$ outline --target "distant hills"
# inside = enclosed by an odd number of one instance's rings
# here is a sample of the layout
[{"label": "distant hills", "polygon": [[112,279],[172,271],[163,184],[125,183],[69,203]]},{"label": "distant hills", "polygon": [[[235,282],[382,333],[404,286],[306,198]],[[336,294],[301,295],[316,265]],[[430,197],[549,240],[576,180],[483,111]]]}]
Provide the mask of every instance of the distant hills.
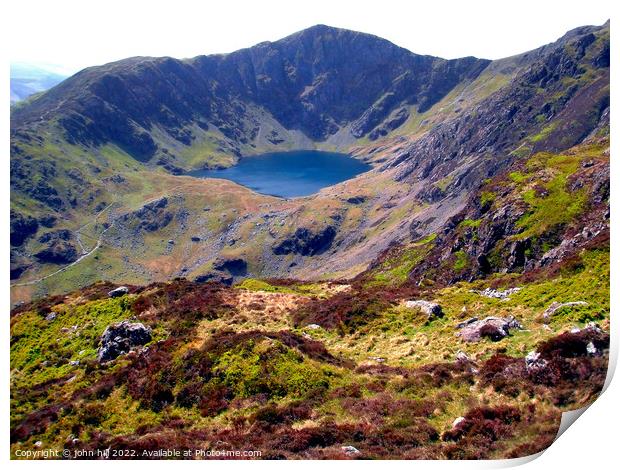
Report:
[{"label": "distant hills", "polygon": [[41,66],[33,65],[25,63],[12,63],[10,71],[10,98],[11,104],[21,101],[36,93],[42,92],[51,88],[66,78],[66,76],[49,70]]}]

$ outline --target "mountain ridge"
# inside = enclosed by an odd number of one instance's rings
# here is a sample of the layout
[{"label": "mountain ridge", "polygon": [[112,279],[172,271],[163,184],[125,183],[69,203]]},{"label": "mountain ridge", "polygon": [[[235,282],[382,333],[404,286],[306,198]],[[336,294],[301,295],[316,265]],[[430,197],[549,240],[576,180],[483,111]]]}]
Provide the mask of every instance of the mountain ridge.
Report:
[{"label": "mountain ridge", "polygon": [[[378,37],[341,29],[320,26],[294,34],[275,42],[265,42],[249,48],[222,55],[199,56],[193,59],[181,60],[169,58],[132,58],[81,71],[28,107],[15,112],[12,118],[16,128],[35,121],[42,115],[52,117],[69,106],[61,100],[68,95],[74,106],[64,115],[60,113],[60,121],[69,138],[77,142],[96,145],[109,140],[126,146],[140,159],[150,159],[157,149],[148,132],[151,126],[159,125],[181,144],[191,144],[192,131],[183,127],[196,123],[204,128],[210,123],[234,140],[251,139],[256,127],[249,129],[222,100],[230,101],[243,108],[253,104],[265,109],[288,130],[299,129],[311,139],[321,141],[333,134],[346,123],[355,121],[357,138],[367,134],[403,101],[421,101],[420,106],[429,106],[457,83],[462,72],[467,79],[477,75],[488,61],[471,58],[448,61],[428,56],[419,56]],[[415,93],[403,91],[403,87],[415,87],[418,79],[411,76],[410,70],[420,69],[420,73],[428,74],[431,64],[439,64],[449,75],[447,84],[430,85],[428,90]],[[167,110],[144,107],[144,100],[153,98],[135,96],[140,86],[129,92],[128,85],[137,86],[136,80],[160,88],[160,97]],[[129,107],[139,108],[139,112],[123,114],[118,107],[121,97]],[[100,123],[104,118],[110,130],[105,132],[102,124],[94,128],[85,122],[96,116]],[[350,71],[343,57],[363,57]],[[327,93],[332,95],[333,106],[327,101],[313,102],[315,95],[323,96]],[[110,107],[118,110],[114,120],[122,120],[121,124],[115,123],[105,110]],[[175,80],[175,90],[166,85],[167,80]],[[386,92],[388,98],[371,108]],[[110,80],[114,80],[114,93],[109,92]],[[118,78],[124,76],[129,83],[125,84]],[[263,76],[271,77],[264,84],[261,80]],[[191,99],[187,87],[193,87]],[[305,58],[300,61],[297,51]],[[194,105],[197,94],[201,96]],[[174,97],[172,102],[165,96]]]}]

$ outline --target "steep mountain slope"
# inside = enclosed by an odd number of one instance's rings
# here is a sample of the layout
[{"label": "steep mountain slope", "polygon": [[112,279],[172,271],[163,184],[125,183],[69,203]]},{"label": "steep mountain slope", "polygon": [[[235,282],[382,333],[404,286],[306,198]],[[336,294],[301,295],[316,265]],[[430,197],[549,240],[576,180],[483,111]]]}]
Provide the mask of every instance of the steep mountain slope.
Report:
[{"label": "steep mountain slope", "polygon": [[[411,243],[441,231],[448,220],[467,206],[469,193],[513,163],[544,149],[562,151],[580,142],[597,129],[605,133],[609,95],[609,26],[580,28],[535,51],[490,63],[469,59],[450,61],[414,55],[376,37],[319,26],[278,41],[230,54],[177,61],[170,59],[132,59],[83,71],[12,115],[12,276],[19,279],[13,289],[14,300],[66,290],[104,278],[139,283],[175,277],[237,279],[247,276],[350,277],[360,273],[391,245]],[[179,165],[204,165],[209,158],[207,133],[219,134],[224,164],[232,164],[239,149],[255,153],[274,122],[287,136],[269,147],[342,144],[375,166],[375,170],[306,198],[285,200],[259,195],[228,182],[173,176]],[[387,128],[385,119],[355,139],[352,133],[386,111],[389,120],[404,109],[399,123]],[[265,120],[252,124],[257,131],[246,135],[243,127],[258,109]],[[160,157],[151,157],[132,148],[141,138]],[[172,134],[191,127],[187,145]],[[365,86],[349,80],[353,75],[363,77]],[[153,162],[160,162],[165,168],[153,168]],[[381,138],[371,141],[374,130]]]}]

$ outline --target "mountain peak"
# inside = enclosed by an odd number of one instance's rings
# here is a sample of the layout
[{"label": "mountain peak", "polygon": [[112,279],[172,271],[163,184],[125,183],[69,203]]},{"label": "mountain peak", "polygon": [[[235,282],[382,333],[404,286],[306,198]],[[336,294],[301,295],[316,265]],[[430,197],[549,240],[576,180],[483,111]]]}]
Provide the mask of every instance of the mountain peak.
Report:
[{"label": "mountain peak", "polygon": [[293,40],[306,39],[310,38],[315,39],[343,40],[352,41],[358,40],[367,43],[372,42],[381,44],[405,51],[405,49],[398,46],[388,40],[372,34],[323,24],[316,24],[287,36],[276,42],[285,42]]}]

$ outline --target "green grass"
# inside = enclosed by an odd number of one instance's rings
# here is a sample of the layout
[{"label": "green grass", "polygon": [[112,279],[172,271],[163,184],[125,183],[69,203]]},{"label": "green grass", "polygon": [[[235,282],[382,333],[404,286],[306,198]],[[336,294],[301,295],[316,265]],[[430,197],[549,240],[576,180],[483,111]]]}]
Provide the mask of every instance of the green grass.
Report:
[{"label": "green grass", "polygon": [[236,396],[244,398],[263,393],[271,398],[300,397],[309,392],[318,388],[327,388],[329,384],[328,375],[324,369],[299,353],[285,346],[279,341],[266,338],[258,341],[251,340],[225,352],[217,361],[213,369],[216,380],[231,388]]},{"label": "green grass", "polygon": [[490,191],[482,191],[480,197],[480,205],[483,207],[492,205],[493,203],[496,199],[496,194]]},{"label": "green grass", "polygon": [[459,225],[459,227],[466,228],[477,228],[481,225],[482,219],[475,219],[477,220],[469,219],[464,219]]},{"label": "green grass", "polygon": [[[578,155],[572,156],[541,154],[537,154],[537,156],[528,162],[528,168],[532,174],[545,169],[554,175],[549,181],[541,183],[546,193],[539,196],[533,188],[525,187],[522,193],[522,197],[529,207],[528,212],[517,222],[517,226],[523,229],[517,238],[526,238],[542,234],[549,231],[552,227],[572,221],[585,210],[588,196],[586,188],[571,192],[567,188],[568,177],[577,170],[582,157]],[[525,181],[525,176],[517,181],[521,183]]]},{"label": "green grass", "polygon": [[452,182],[454,180],[454,176],[452,175],[448,175],[435,183],[435,186],[438,188],[443,192],[445,192],[447,188]]},{"label": "green grass", "polygon": [[543,128],[539,133],[533,136],[529,139],[531,142],[536,143],[545,139],[555,130],[558,124],[557,122],[553,122]]},{"label": "green grass", "polygon": [[431,234],[425,238],[407,247],[405,247],[395,256],[385,261],[377,270],[369,284],[372,285],[398,285],[404,283],[408,278],[409,274],[415,267],[430,252],[434,245],[436,234]]},{"label": "green grass", "polygon": [[271,284],[267,281],[253,278],[245,279],[235,286],[235,288],[240,289],[273,293],[293,294],[315,296],[325,294],[325,286],[320,284],[311,283],[307,284],[293,284],[286,286],[280,286]]},{"label": "green grass", "polygon": [[467,254],[463,251],[461,250],[454,253],[455,257],[453,268],[455,272],[459,272],[465,269],[469,263],[469,258]]},{"label": "green grass", "polygon": [[509,175],[510,180],[516,183],[521,183],[526,180],[526,175],[523,174],[523,173],[516,171],[518,172],[511,172]]},{"label": "green grass", "polygon": [[[33,385],[48,379],[60,376],[72,368],[65,363],[71,360],[86,359],[95,359],[98,339],[109,324],[129,317],[130,300],[126,297],[113,299],[90,302],[76,307],[62,305],[55,309],[56,319],[49,321],[35,311],[29,311],[19,316],[12,326],[11,335],[19,340],[14,343],[11,353],[11,368],[18,369],[29,375],[29,381]],[[45,361],[49,366],[41,366]]]}]

